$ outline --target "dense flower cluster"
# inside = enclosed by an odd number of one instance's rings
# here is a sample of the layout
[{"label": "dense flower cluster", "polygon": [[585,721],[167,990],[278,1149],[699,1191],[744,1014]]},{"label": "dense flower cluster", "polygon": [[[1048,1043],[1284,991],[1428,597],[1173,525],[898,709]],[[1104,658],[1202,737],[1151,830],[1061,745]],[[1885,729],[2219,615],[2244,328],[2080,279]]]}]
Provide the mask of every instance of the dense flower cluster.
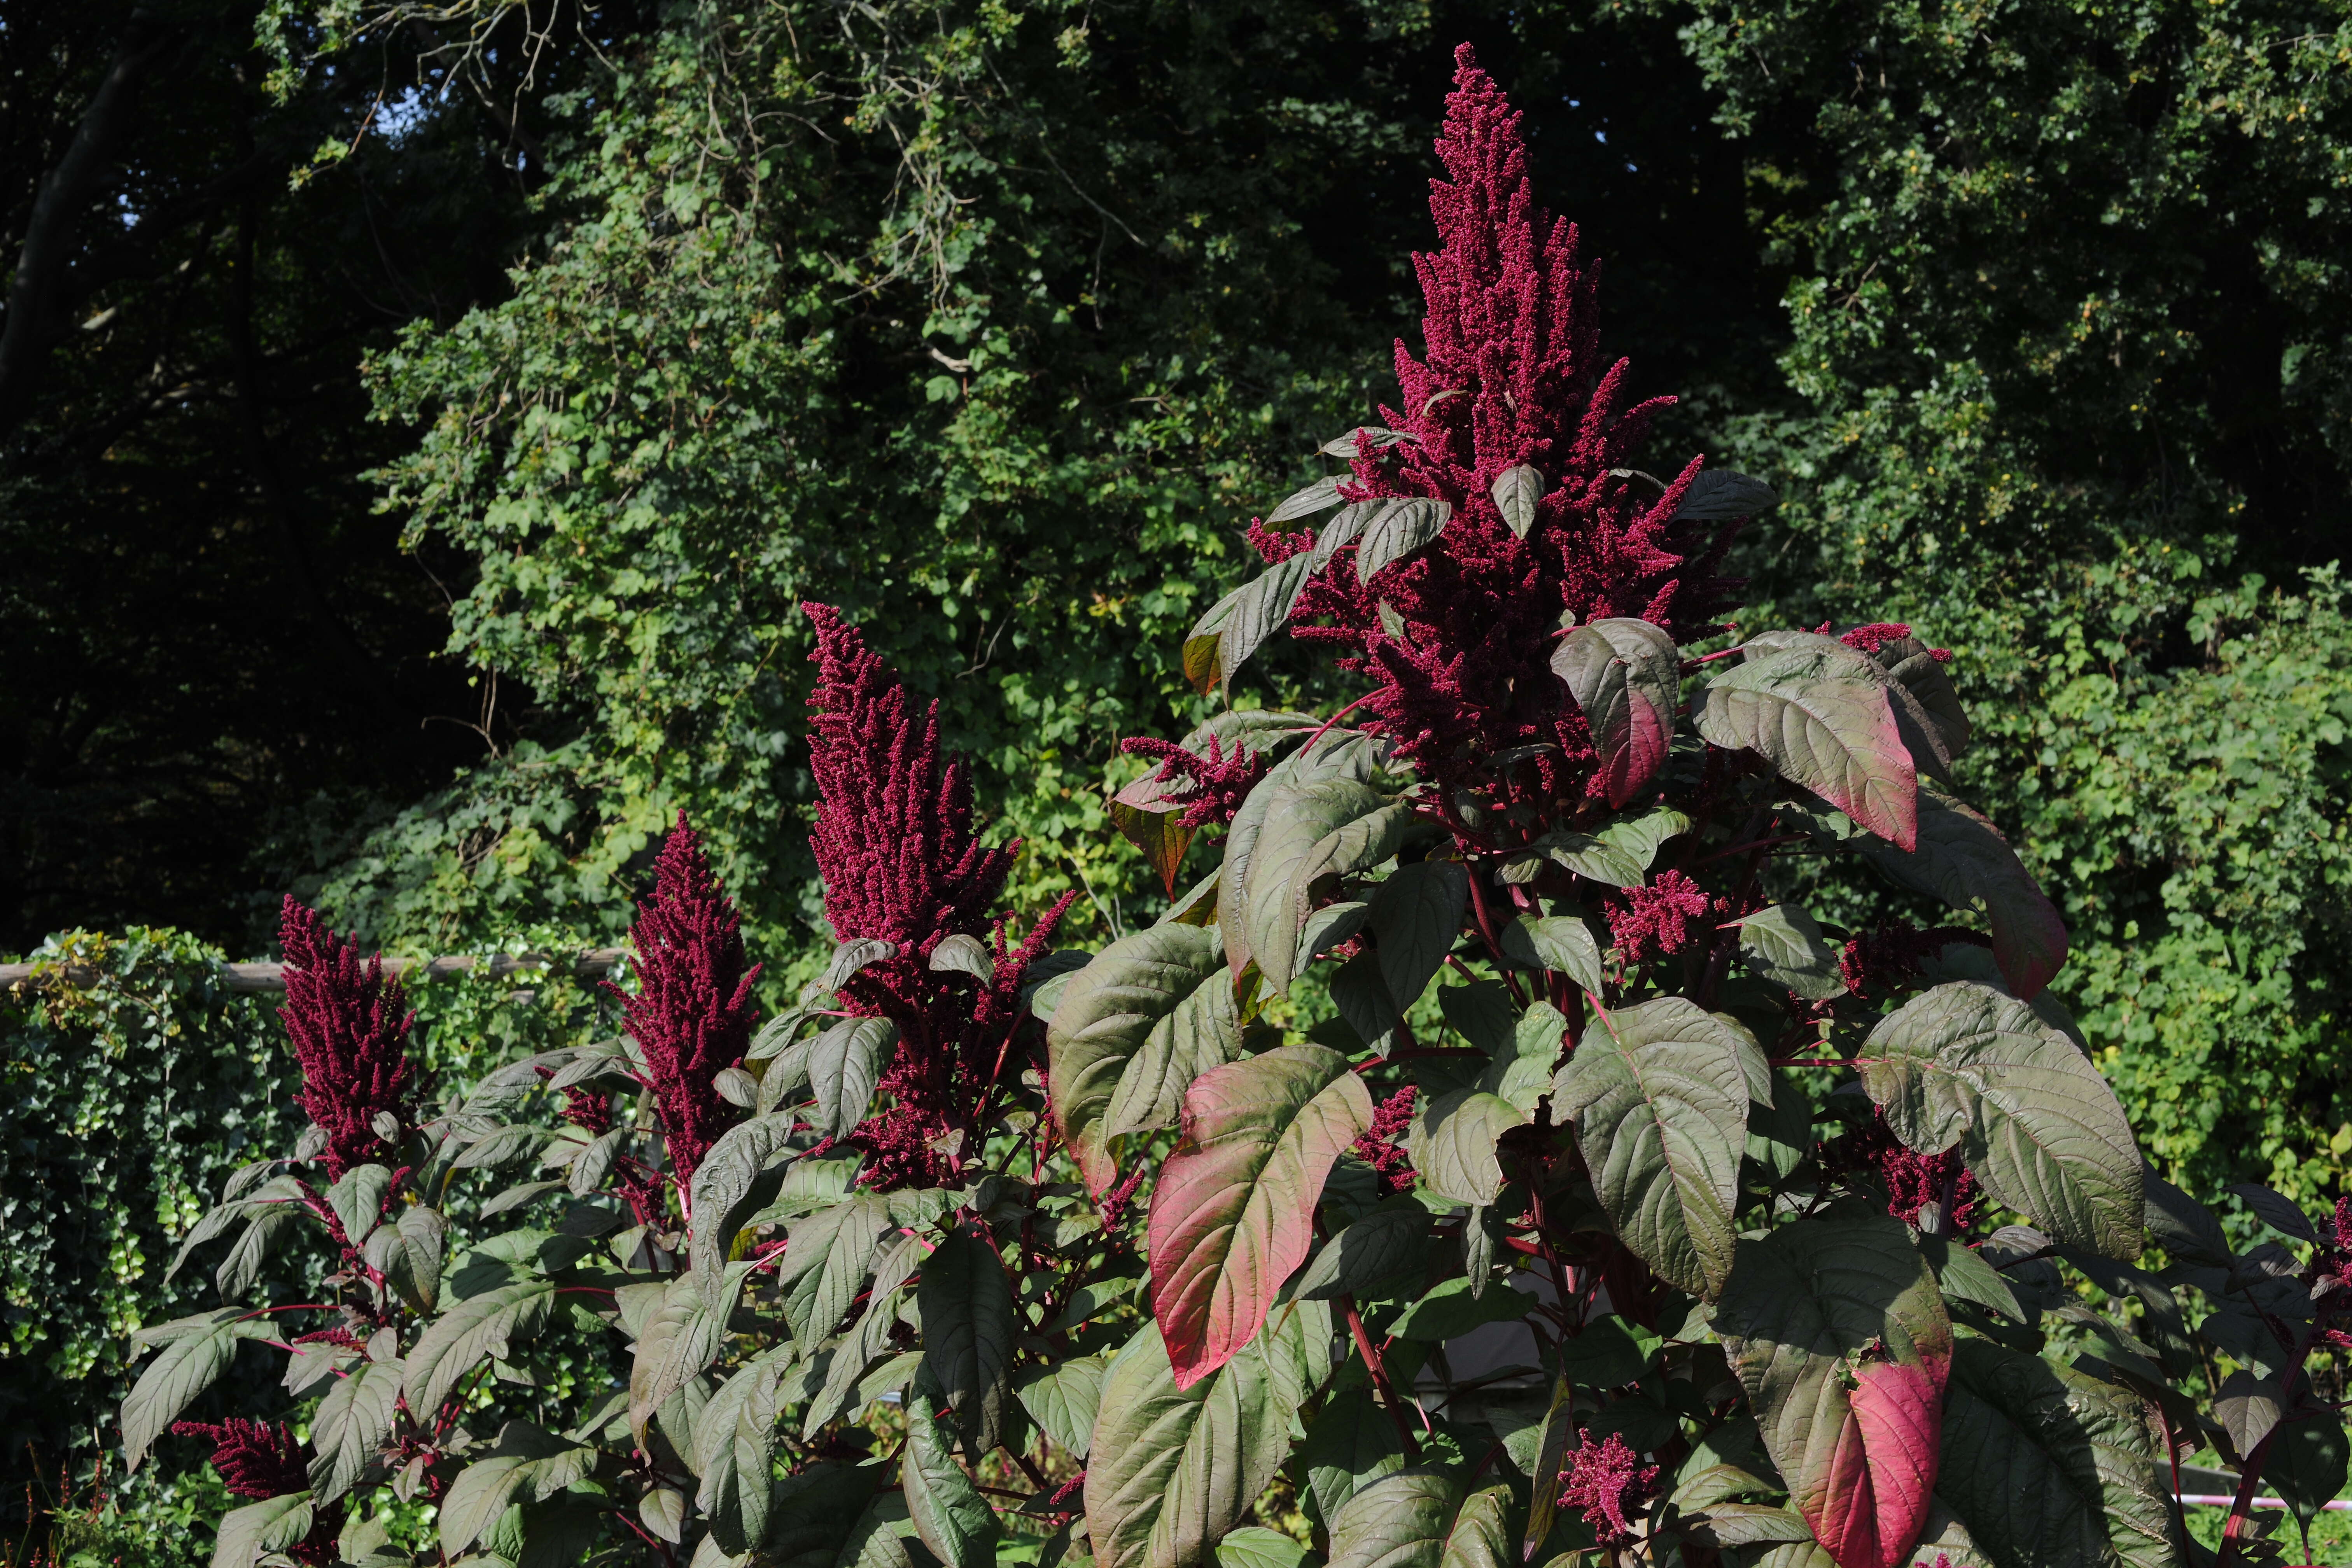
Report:
[{"label": "dense flower cluster", "polygon": [[[1911,626],[1901,623],[1874,623],[1852,628],[1839,638],[1846,645],[1866,654],[1877,654],[1884,647],[1913,636]],[[1954,656],[1950,649],[1927,649],[1928,656],[1938,663],[1949,663]],[[1820,630],[1821,635],[1829,635],[1829,625],[1825,624]]]},{"label": "dense flower cluster", "polygon": [[1218,736],[1208,737],[1208,755],[1204,758],[1172,742],[1148,737],[1129,737],[1118,742],[1121,752],[1157,758],[1162,765],[1151,776],[1164,802],[1181,809],[1178,826],[1187,830],[1230,824],[1248,795],[1268,770],[1266,756],[1236,743],[1231,753],[1222,751]]},{"label": "dense flower cluster", "polygon": [[758,1012],[751,993],[762,966],[748,963],[737,909],[719,887],[693,830],[681,811],[657,860],[655,895],[641,904],[632,932],[640,981],[635,995],[604,983],[625,1005],[625,1026],[645,1060],[643,1081],[654,1099],[676,1181],[685,1191],[706,1152],[742,1112],[719,1094],[714,1083],[720,1071],[741,1063]]},{"label": "dense flower cluster", "polygon": [[1381,1173],[1383,1195],[1410,1191],[1415,1183],[1415,1173],[1404,1144],[1417,1097],[1417,1088],[1408,1084],[1377,1106],[1369,1129],[1356,1139],[1350,1151]]},{"label": "dense flower cluster", "polygon": [[[1695,461],[1660,492],[1626,466],[1664,400],[1625,405],[1626,361],[1604,367],[1599,353],[1596,268],[1580,263],[1577,230],[1534,204],[1519,119],[1464,46],[1437,149],[1450,179],[1433,183],[1431,206],[1443,247],[1415,258],[1426,305],[1424,361],[1396,346],[1402,406],[1381,414],[1402,439],[1359,440],[1349,501],[1426,498],[1450,505],[1452,517],[1434,542],[1360,580],[1358,546],[1347,546],[1307,585],[1291,619],[1295,637],[1334,647],[1340,668],[1364,673],[1379,686],[1366,709],[1404,757],[1450,784],[1465,783],[1517,799],[1528,785],[1492,781],[1489,762],[1497,752],[1546,744],[1522,769],[1543,801],[1580,793],[1591,754],[1585,725],[1546,668],[1552,638],[1562,626],[1605,616],[1643,616],[1685,641],[1706,632],[1736,584],[1716,573],[1733,530],[1674,520],[1700,464]],[[1542,494],[1524,538],[1508,524],[1490,492],[1498,476],[1523,464],[1538,470]]]},{"label": "dense flower cluster", "polygon": [[307,1489],[310,1484],[302,1447],[289,1426],[232,1416],[218,1423],[180,1421],[171,1426],[173,1435],[205,1439],[215,1447],[211,1462],[232,1494],[257,1501]]},{"label": "dense flower cluster", "polygon": [[1612,902],[1605,910],[1617,946],[1628,967],[1681,951],[1690,938],[1690,922],[1704,919],[1710,906],[1709,897],[1698,885],[1679,870],[1666,869],[1645,885],[1623,890],[1622,904]]},{"label": "dense flower cluster", "polygon": [[[889,1018],[900,1027],[900,1043],[877,1089],[887,1104],[851,1135],[868,1156],[866,1182],[879,1189],[951,1184],[961,1172],[965,1138],[998,1092],[1025,1068],[1040,1030],[1023,1001],[1024,976],[1044,952],[1075,894],[1064,894],[1018,943],[1011,940],[1009,915],[988,916],[1020,845],[982,848],[972,828],[970,784],[963,762],[941,752],[937,703],[913,721],[900,679],[830,606],[803,605],[818,633],[811,759],[820,797],[811,841],[825,887],[827,914],[838,940],[877,939],[893,944],[893,955],[865,966],[841,991],[851,1013]],[[929,963],[940,942],[951,936],[978,937],[985,929],[988,977]]]},{"label": "dense flower cluster", "polygon": [[280,942],[285,960],[286,1005],[279,1009],[301,1068],[303,1083],[297,1099],[310,1121],[327,1135],[322,1156],[333,1180],[358,1164],[383,1161],[395,1150],[400,1131],[409,1125],[411,1087],[405,1039],[415,1019],[397,977],[385,973],[380,953],[361,967],[356,939],[341,937],[312,910],[288,896],[281,909]]},{"label": "dense flower cluster", "polygon": [[1977,1209],[1978,1184],[1973,1174],[1967,1170],[1958,1147],[1935,1154],[1921,1154],[1904,1146],[1885,1125],[1882,1111],[1875,1121],[1853,1129],[1823,1147],[1824,1161],[1832,1171],[1874,1171],[1888,1191],[1888,1214],[1907,1225],[1916,1226],[1920,1211],[1929,1204],[1943,1204],[1949,1187],[1951,1210],[1942,1229],[1948,1235],[1965,1231]]},{"label": "dense flower cluster", "polygon": [[1589,1432],[1580,1432],[1579,1448],[1569,1456],[1559,1478],[1564,1486],[1558,1505],[1578,1509],[1601,1545],[1622,1545],[1633,1540],[1632,1517],[1654,1497],[1660,1470],[1656,1465],[1642,1466],[1621,1435],[1612,1432],[1602,1443],[1594,1443]]}]

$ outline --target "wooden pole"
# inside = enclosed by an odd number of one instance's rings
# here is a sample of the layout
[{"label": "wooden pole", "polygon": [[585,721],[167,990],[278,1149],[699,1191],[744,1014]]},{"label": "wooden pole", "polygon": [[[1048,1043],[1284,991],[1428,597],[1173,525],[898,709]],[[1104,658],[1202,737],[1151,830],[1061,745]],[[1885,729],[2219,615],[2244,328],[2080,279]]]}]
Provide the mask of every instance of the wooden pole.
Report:
[{"label": "wooden pole", "polygon": [[[90,965],[57,965],[0,964],[0,989],[23,986],[39,990],[60,981],[77,987],[87,987],[101,978],[103,972]],[[283,993],[285,965],[278,963],[222,963],[215,967],[227,991],[243,994]],[[471,955],[386,959],[384,968],[407,981],[425,981],[477,971],[485,962]],[[583,979],[596,978],[611,971],[625,954],[624,948],[602,948],[581,952],[570,963],[574,976]],[[544,952],[496,956],[487,961],[488,973],[494,977],[524,971],[550,969],[562,961]]]}]

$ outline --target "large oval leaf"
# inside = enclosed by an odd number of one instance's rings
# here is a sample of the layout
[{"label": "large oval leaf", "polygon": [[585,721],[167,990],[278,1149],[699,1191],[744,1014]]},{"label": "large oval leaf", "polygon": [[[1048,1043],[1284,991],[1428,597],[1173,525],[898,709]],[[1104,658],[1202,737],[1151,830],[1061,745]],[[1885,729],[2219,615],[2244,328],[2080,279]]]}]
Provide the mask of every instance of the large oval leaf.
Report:
[{"label": "large oval leaf", "polygon": [[1146,1322],[1116,1357],[1105,1377],[1084,1485],[1085,1519],[1097,1568],[1201,1568],[1212,1560],[1214,1543],[1241,1520],[1289,1455],[1288,1422],[1297,1395],[1294,1379],[1276,1378],[1268,1353],[1284,1353],[1272,1337],[1248,1348],[1213,1373],[1180,1390],[1159,1329]]},{"label": "large oval leaf", "polygon": [[1508,1101],[1487,1090],[1471,1088],[1439,1095],[1418,1105],[1408,1147],[1415,1169],[1431,1190],[1456,1202],[1479,1207],[1495,1202],[1506,1177],[1496,1156],[1496,1144],[1504,1133],[1525,1123],[1528,1119]]},{"label": "large oval leaf", "polygon": [[428,1326],[404,1360],[403,1392],[410,1409],[421,1417],[436,1412],[462,1378],[488,1357],[506,1358],[510,1342],[536,1333],[552,1306],[555,1286],[546,1279],[522,1279],[460,1300]]},{"label": "large oval leaf", "polygon": [[163,1342],[163,1352],[142,1374],[121,1405],[121,1424],[127,1469],[135,1469],[149,1447],[229,1366],[240,1339],[272,1339],[276,1332],[268,1319],[231,1306],[209,1313],[142,1331],[138,1337],[144,1343]]},{"label": "large oval leaf", "polygon": [[1331,1522],[1330,1568],[1438,1568],[1454,1521],[1461,1491],[1450,1479],[1436,1470],[1412,1468],[1385,1476],[1354,1492]]},{"label": "large oval leaf", "polygon": [[1451,504],[1441,500],[1415,498],[1391,501],[1367,525],[1358,550],[1356,570],[1359,581],[1368,584],[1381,570],[1425,545],[1441,533],[1451,518]]},{"label": "large oval leaf", "polygon": [[970,1453],[980,1454],[994,1447],[1003,1397],[1014,1348],[1017,1321],[1012,1291],[994,1242],[978,1226],[970,1223],[954,1226],[924,1264],[918,1296],[925,1348],[924,1365],[953,1407]]},{"label": "large oval leaf", "polygon": [[819,1130],[834,1139],[847,1137],[866,1117],[882,1070],[899,1037],[898,1025],[882,1017],[843,1018],[818,1036],[811,1045],[807,1061],[817,1104],[816,1122]]},{"label": "large oval leaf", "polygon": [[1364,784],[1340,777],[1311,781],[1279,788],[1269,800],[1265,827],[1253,854],[1244,910],[1249,950],[1269,984],[1279,994],[1286,993],[1297,963],[1298,936],[1308,910],[1309,893],[1315,879],[1330,872],[1361,869],[1392,854],[1410,817],[1409,809]]},{"label": "large oval leaf", "polygon": [[1553,1112],[1572,1121],[1601,1204],[1626,1246],[1666,1279],[1710,1300],[1721,1291],[1731,1269],[1736,1233],[1732,1218],[1750,1099],[1748,1060],[1758,1048],[1744,1030],[1680,997],[1662,997],[1617,1013],[1600,1013],[1575,1054],[1552,1081]]},{"label": "large oval leaf", "polygon": [[[677,1392],[715,1361],[745,1277],[754,1264],[742,1260],[728,1266],[715,1289],[707,1297],[692,1275],[677,1277],[667,1286],[661,1302],[644,1322],[635,1349],[629,1389],[629,1418],[637,1445],[645,1448],[646,1426]],[[422,1343],[412,1361],[424,1354]]]},{"label": "large oval leaf", "polygon": [[1858,838],[1850,845],[1890,879],[1906,887],[1939,898],[1955,909],[1981,912],[1992,931],[1995,960],[2011,988],[2022,999],[2032,1000],[2064,963],[2070,940],[2062,917],[1990,820],[1960,802],[1929,788],[1918,795],[1918,838],[1911,853],[1877,841]]},{"label": "large oval leaf", "polygon": [[1223,947],[1216,930],[1171,923],[1137,931],[1108,945],[1066,982],[1047,1032],[1048,1072],[1062,1131],[1091,1191],[1099,1198],[1121,1179],[1108,1149],[1108,1115],[1124,1074],[1157,1027],[1207,983],[1227,984]]},{"label": "large oval leaf", "polygon": [[2167,1495],[2167,1475],[2143,1400],[2126,1390],[1982,1340],[1969,1339],[1956,1346],[1944,1415],[1942,1466],[1936,1494],[1959,1520],[1993,1568],[2053,1568],[2074,1564],[2126,1564],[2133,1568],[2173,1568],[2186,1560]]},{"label": "large oval leaf", "polygon": [[1368,1092],[1338,1051],[1301,1043],[1215,1069],[1192,1085],[1185,1096],[1181,1141],[1160,1171],[1148,1224],[1153,1307],[1180,1390],[1190,1387],[1230,1360],[1256,1333],[1280,1285],[1305,1258],[1311,1237],[1314,1209],[1334,1161],[1370,1126],[1373,1108]]},{"label": "large oval leaf", "polygon": [[2028,1004],[1977,982],[1950,982],[1920,994],[1874,1027],[1864,1045],[1864,1088],[1885,1112],[1889,1128],[1911,1149],[1934,1154],[1958,1145],[1968,1167],[1995,1199],[2029,1215],[2063,1243],[2128,1261],[2141,1250],[2144,1204],[2141,1158],[2123,1110],[2110,1087],[2070,1039],[2042,1019]]},{"label": "large oval leaf", "polygon": [[1248,795],[1226,832],[1223,858],[1217,880],[1216,921],[1221,931],[1230,969],[1237,978],[1251,962],[1246,931],[1249,884],[1258,840],[1267,826],[1271,805],[1284,790],[1319,780],[1346,778],[1363,784],[1372,775],[1377,743],[1369,736],[1352,731],[1333,731],[1276,763]]},{"label": "large oval leaf", "polygon": [[397,1358],[379,1363],[363,1359],[329,1389],[311,1422],[310,1440],[314,1454],[309,1464],[309,1477],[314,1495],[321,1503],[334,1500],[352,1489],[393,1431],[404,1368]]},{"label": "large oval leaf", "polygon": [[1558,645],[1549,661],[1584,715],[1600,763],[1600,776],[1612,808],[1622,808],[1635,799],[1663,763],[1673,738],[1681,682],[1678,649],[1670,634],[1645,620],[1611,617],[1574,628]]},{"label": "large oval leaf", "polygon": [[1692,700],[1692,715],[1701,735],[1715,745],[1756,750],[1786,778],[1833,804],[1860,825],[1908,852],[1917,841],[1917,780],[1885,691],[1885,676],[1871,659],[1831,637],[1783,632],[1748,644],[1746,660],[1721,672]]},{"label": "large oval leaf", "polygon": [[908,1436],[901,1475],[908,1512],[919,1539],[946,1568],[984,1568],[992,1562],[1001,1528],[992,1509],[954,1458],[929,1398],[919,1394],[908,1406]]},{"label": "large oval leaf", "polygon": [[1788,1483],[1794,1505],[1840,1568],[1896,1568],[1906,1561],[1927,1517],[1936,1479],[1942,1398],[1952,1352],[1951,1330],[1934,1279],[1901,1224],[1868,1205],[1855,1205],[1780,1226],[1758,1241],[1740,1241],[1729,1281],[1716,1311],[1715,1326],[1755,1411],[1768,1451]]},{"label": "large oval leaf", "polygon": [[1398,1012],[1411,1008],[1444,962],[1461,928],[1468,897],[1468,869],[1457,860],[1425,860],[1401,867],[1373,890],[1368,921],[1374,936],[1376,970]]},{"label": "large oval leaf", "polygon": [[1155,1022],[1121,1072],[1102,1123],[1109,1138],[1177,1124],[1185,1089],[1199,1077],[1242,1054],[1243,1027],[1240,1008],[1213,932],[1206,932],[1206,973],[1169,1014]]}]

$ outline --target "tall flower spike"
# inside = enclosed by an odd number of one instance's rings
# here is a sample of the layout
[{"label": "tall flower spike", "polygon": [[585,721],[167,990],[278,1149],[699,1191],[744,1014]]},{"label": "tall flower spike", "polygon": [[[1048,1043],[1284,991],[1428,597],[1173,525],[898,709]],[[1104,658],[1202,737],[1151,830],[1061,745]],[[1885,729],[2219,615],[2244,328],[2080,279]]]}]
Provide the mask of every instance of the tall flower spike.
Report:
[{"label": "tall flower spike", "polygon": [[809,603],[802,606],[816,630],[819,680],[813,695],[812,766],[820,797],[811,843],[824,884],[826,913],[838,939],[877,938],[896,943],[903,952],[924,957],[947,934],[980,935],[1009,870],[1017,844],[984,850],[972,834],[970,781],[961,759],[942,760],[937,702],[913,720],[898,676],[829,605]]},{"label": "tall flower spike", "polygon": [[304,1075],[298,1103],[327,1137],[323,1155],[331,1178],[339,1179],[347,1169],[390,1156],[397,1143],[376,1124],[383,1116],[405,1128],[410,1109],[406,1036],[415,1020],[397,977],[384,973],[380,953],[361,967],[355,938],[341,938],[319,915],[289,896],[281,907],[280,942],[286,963],[286,1005],[279,1009]]},{"label": "tall flower spike", "polygon": [[170,1428],[174,1435],[203,1439],[214,1444],[213,1465],[233,1495],[253,1500],[266,1500],[304,1490],[310,1486],[301,1446],[289,1427],[231,1415],[218,1424],[179,1420]]},{"label": "tall flower spike", "polygon": [[676,1180],[683,1192],[707,1151],[741,1114],[714,1086],[719,1072],[742,1061],[758,1012],[751,994],[761,966],[748,963],[738,910],[720,888],[682,810],[657,861],[655,896],[640,905],[632,935],[639,967],[640,989],[630,996],[605,982],[606,990],[624,997],[627,1029],[646,1059],[645,1083],[653,1093]]},{"label": "tall flower spike", "polygon": [[[1383,422],[1411,437],[1358,454],[1348,500],[1421,498],[1446,502],[1452,516],[1437,539],[1360,580],[1358,546],[1346,547],[1307,584],[1292,615],[1293,636],[1334,646],[1340,668],[1367,675],[1381,687],[1368,705],[1402,754],[1447,782],[1480,775],[1487,756],[1542,743],[1555,747],[1529,765],[1545,795],[1580,785],[1591,752],[1580,714],[1561,712],[1547,661],[1560,625],[1611,616],[1646,617],[1684,640],[1706,628],[1735,584],[1714,574],[1731,533],[1672,521],[1699,465],[1695,461],[1659,494],[1627,466],[1664,399],[1625,406],[1626,362],[1604,367],[1599,356],[1596,268],[1580,262],[1577,229],[1535,205],[1518,116],[1464,46],[1437,149],[1449,178],[1432,183],[1431,208],[1443,246],[1414,259],[1425,298],[1425,361],[1396,344],[1402,409],[1382,408]],[[1537,470],[1541,496],[1524,531],[1507,523],[1491,492],[1498,476],[1524,465]]]}]

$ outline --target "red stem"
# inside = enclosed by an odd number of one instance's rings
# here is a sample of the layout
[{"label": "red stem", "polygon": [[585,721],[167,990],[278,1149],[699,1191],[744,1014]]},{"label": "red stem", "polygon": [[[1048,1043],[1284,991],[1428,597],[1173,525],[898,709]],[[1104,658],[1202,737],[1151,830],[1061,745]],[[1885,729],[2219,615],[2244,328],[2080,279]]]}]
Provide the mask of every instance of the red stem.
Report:
[{"label": "red stem", "polygon": [[1387,1373],[1382,1359],[1371,1343],[1351,1293],[1342,1293],[1339,1298],[1351,1335],[1381,1403],[1388,1411],[1398,1431],[1408,1463],[1418,1463],[1421,1447]]}]

